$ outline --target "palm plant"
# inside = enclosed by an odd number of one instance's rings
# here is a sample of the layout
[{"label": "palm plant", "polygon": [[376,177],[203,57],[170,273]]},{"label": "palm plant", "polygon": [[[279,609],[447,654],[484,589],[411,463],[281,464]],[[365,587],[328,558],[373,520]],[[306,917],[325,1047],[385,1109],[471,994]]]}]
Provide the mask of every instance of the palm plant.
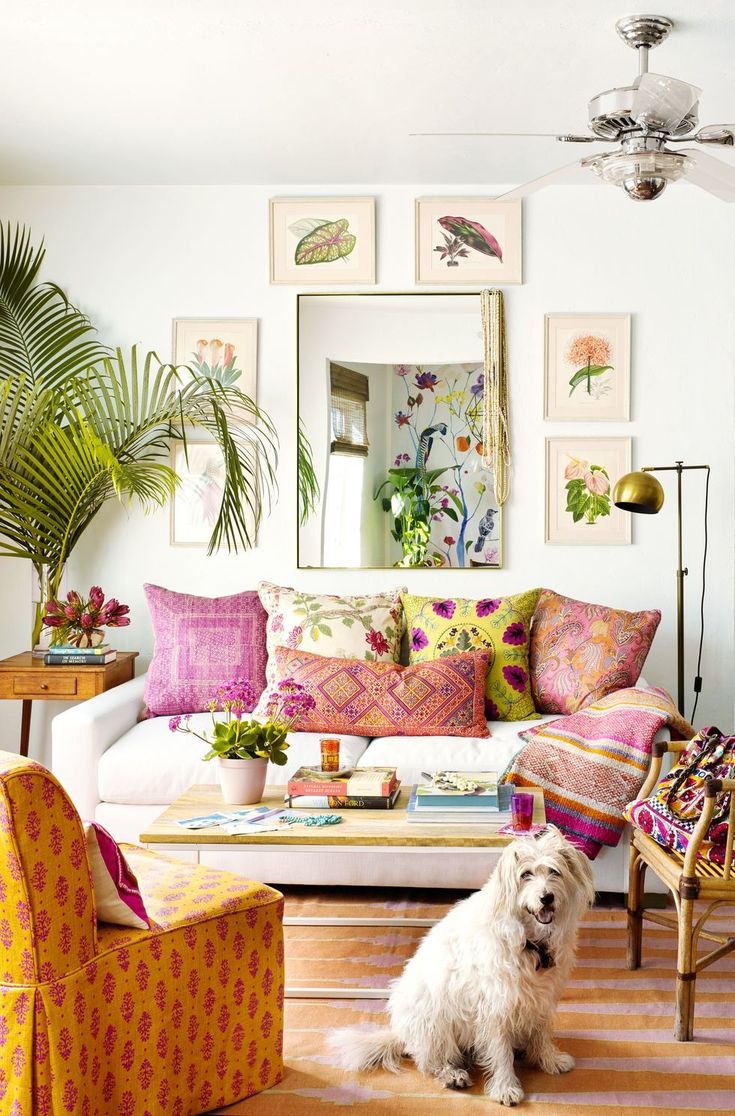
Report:
[{"label": "palm plant", "polygon": [[[36,282],[45,249],[32,247],[28,230],[0,228],[0,555],[29,558],[41,582],[55,597],[65,564],[78,541],[108,498],[136,499],[146,511],[167,503],[180,479],[169,463],[172,440],[186,443],[193,430],[204,431],[222,450],[225,469],[224,491],[209,545],[209,554],[224,545],[232,551],[253,546],[262,515],[275,489],[277,436],[270,418],[237,386],[223,384],[199,370],[165,364],[153,353],[111,351],[97,342],[92,325],[55,284]],[[34,625],[34,644],[40,635],[41,610]]]}]

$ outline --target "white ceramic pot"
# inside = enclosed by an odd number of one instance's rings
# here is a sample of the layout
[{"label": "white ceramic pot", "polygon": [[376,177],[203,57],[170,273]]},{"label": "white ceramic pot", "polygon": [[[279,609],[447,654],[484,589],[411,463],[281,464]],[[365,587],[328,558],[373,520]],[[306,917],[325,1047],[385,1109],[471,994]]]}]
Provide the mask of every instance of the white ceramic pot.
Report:
[{"label": "white ceramic pot", "polygon": [[225,803],[235,805],[247,805],[258,803],[262,800],[266,780],[268,760],[264,758],[242,759],[230,759],[219,757],[218,761],[220,785]]}]

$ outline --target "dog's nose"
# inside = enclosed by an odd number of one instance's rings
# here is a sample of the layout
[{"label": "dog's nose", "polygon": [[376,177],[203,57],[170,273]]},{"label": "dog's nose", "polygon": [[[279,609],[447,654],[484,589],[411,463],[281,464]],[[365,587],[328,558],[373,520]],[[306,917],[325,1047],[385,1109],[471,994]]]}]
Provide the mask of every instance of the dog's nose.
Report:
[{"label": "dog's nose", "polygon": [[552,892],[548,892],[543,895],[542,896],[540,901],[543,906],[552,906],[554,902],[555,897]]}]

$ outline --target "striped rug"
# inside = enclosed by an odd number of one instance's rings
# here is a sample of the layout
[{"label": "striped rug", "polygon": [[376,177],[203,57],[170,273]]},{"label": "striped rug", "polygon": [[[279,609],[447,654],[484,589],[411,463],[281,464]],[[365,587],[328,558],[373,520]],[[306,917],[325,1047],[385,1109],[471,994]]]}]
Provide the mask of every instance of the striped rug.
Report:
[{"label": "striped rug", "polygon": [[[724,958],[698,976],[694,1042],[677,1044],[672,1038],[676,950],[674,934],[648,923],[644,929],[644,965],[637,973],[626,970],[625,911],[613,907],[593,909],[582,926],[577,966],[559,1008],[556,1031],[561,1047],[575,1055],[576,1068],[568,1075],[550,1076],[521,1066],[518,1072],[527,1096],[520,1110],[535,1116],[677,1116],[684,1113],[732,1116],[735,1111],[735,954]],[[506,1111],[484,1097],[479,1083],[465,1093],[448,1092],[407,1064],[398,1076],[384,1072],[353,1074],[336,1067],[324,1039],[335,1026],[378,1027],[384,1024],[383,1000],[288,1000],[284,1049],[286,1069],[282,1083],[268,1092],[222,1110],[232,1116],[428,1116],[453,1116]],[[400,971],[424,931],[415,928],[293,927],[285,929],[288,985],[364,986],[385,987]],[[286,914],[392,917],[441,917],[450,904],[435,901],[431,893],[394,894],[327,891],[321,894],[306,890],[287,893]],[[710,925],[724,930],[733,927],[725,907]]]}]

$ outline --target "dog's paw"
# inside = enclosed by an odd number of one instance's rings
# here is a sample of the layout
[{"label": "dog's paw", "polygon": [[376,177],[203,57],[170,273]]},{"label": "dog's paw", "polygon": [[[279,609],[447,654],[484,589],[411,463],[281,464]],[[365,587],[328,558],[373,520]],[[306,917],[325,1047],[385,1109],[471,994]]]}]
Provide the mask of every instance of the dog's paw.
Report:
[{"label": "dog's paw", "polygon": [[560,1074],[569,1072],[575,1067],[575,1060],[572,1055],[557,1050],[540,1060],[540,1066],[541,1070],[549,1074]]},{"label": "dog's paw", "polygon": [[447,1066],[436,1075],[436,1079],[447,1088],[459,1090],[471,1087],[472,1080],[468,1072],[464,1069],[459,1067]]},{"label": "dog's paw", "polygon": [[506,1106],[514,1106],[520,1103],[524,1097],[524,1093],[519,1081],[511,1082],[495,1083],[495,1081],[491,1082],[487,1090],[487,1094],[491,1099],[500,1104]]}]

